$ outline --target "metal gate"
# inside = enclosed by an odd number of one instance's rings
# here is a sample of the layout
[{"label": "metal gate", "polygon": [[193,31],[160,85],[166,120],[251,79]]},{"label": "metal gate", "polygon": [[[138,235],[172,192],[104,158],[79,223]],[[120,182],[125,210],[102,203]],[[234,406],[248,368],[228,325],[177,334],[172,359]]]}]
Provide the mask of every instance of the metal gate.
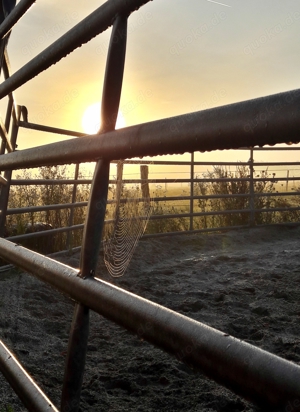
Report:
[{"label": "metal gate", "polygon": [[[0,163],[2,189],[1,194],[2,231],[3,228],[12,171],[22,168],[93,161],[97,162],[92,184],[84,233],[80,270],[73,269],[1,238],[0,243],[0,256],[10,262],[56,288],[76,301],[74,316],[69,341],[61,403],[61,410],[78,411],[88,337],[89,311],[93,310],[173,355],[184,353],[180,360],[192,365],[216,381],[248,399],[271,408],[287,408],[291,401],[295,406],[294,410],[299,410],[300,386],[300,367],[294,364],[205,325],[100,280],[94,278],[105,215],[110,161],[135,157],[249,147],[295,142],[299,141],[300,119],[300,90],[292,91],[244,102],[152,122],[115,131],[115,126],[121,93],[126,46],[127,20],[131,14],[150,0],[109,0],[11,76],[6,48],[7,35],[13,26],[34,2],[34,0],[21,0],[0,25],[2,69],[6,79],[0,86],[0,98],[9,97],[5,124],[0,124],[0,132],[2,140]],[[26,110],[14,102],[13,91],[109,27],[113,27],[107,61],[102,100],[102,128],[96,136],[87,136],[25,150],[15,151],[18,128],[26,123]],[[2,342],[0,348],[0,369],[29,411],[43,411],[58,410],[32,380]],[[248,127],[254,122],[255,128]]]}]

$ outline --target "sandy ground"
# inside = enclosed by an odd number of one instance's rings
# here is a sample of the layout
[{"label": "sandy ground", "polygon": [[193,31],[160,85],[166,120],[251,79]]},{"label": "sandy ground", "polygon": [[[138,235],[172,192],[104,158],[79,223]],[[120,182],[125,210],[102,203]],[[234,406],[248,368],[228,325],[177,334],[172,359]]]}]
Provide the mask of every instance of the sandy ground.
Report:
[{"label": "sandy ground", "polygon": [[[98,275],[106,280],[151,300],[299,364],[300,358],[300,265],[299,249],[300,228],[277,227],[205,235],[201,234],[141,240],[132,261],[123,278],[112,279],[104,270],[100,261]],[[182,363],[92,312],[86,371],[82,394],[81,411],[128,411],[153,412],[162,411],[211,412],[262,411],[201,375],[192,371]],[[56,405],[59,406],[59,402],[68,337],[74,303],[27,274],[13,270],[0,275],[0,336]],[[16,412],[26,410],[0,375],[0,411],[5,411],[5,405],[11,405]],[[79,256],[75,255],[70,258],[59,259],[75,267],[79,265]]]}]

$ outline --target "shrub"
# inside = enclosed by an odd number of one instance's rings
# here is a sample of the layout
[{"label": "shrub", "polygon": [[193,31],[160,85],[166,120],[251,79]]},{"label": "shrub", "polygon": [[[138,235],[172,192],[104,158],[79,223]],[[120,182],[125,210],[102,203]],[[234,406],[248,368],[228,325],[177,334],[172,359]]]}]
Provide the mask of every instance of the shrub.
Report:
[{"label": "shrub", "polygon": [[[11,186],[8,207],[11,208],[18,208],[36,206],[61,204],[70,203],[72,199],[73,185],[55,185],[41,185]],[[6,222],[6,232],[16,235],[25,233],[29,225],[33,228],[39,221],[54,228],[67,227],[70,221],[70,208],[65,209],[61,209],[12,215],[8,216]],[[67,247],[66,243],[67,233],[61,233],[58,235],[50,235],[51,252],[46,244],[49,244],[49,237],[43,236],[22,241],[23,245],[34,250],[44,253],[47,248],[49,253],[55,251],[65,250]],[[39,179],[59,180],[68,178],[67,166],[53,166],[51,167],[41,167],[35,175],[25,170],[15,177],[18,179],[24,179],[29,180],[34,178]],[[76,202],[87,201],[89,194],[89,185],[77,185]],[[74,208],[73,225],[85,223],[85,207]],[[82,235],[82,231],[74,231],[72,237],[72,247],[81,245]],[[83,178],[80,173],[79,178]]]},{"label": "shrub", "polygon": [[[228,195],[228,197],[213,197],[202,198],[198,200],[198,207],[201,212],[246,210],[245,212],[229,213],[225,214],[200,216],[196,221],[199,227],[203,228],[232,226],[249,224],[250,215],[248,211],[250,207],[250,191],[251,187],[250,172],[247,166],[242,165],[235,168],[237,169],[233,172],[226,167],[220,166],[214,166],[212,171],[208,171],[202,175],[203,178],[212,180],[208,182],[196,182],[194,188],[194,195],[209,196]],[[255,194],[266,193],[274,193],[275,190],[274,185],[275,183],[269,180],[269,176],[267,171],[261,171],[256,177],[264,179],[259,181],[253,180],[253,189]],[[254,198],[254,208],[257,209],[269,208],[271,203],[270,197],[259,196]],[[262,212],[255,212],[255,224],[263,224],[269,218]]]}]

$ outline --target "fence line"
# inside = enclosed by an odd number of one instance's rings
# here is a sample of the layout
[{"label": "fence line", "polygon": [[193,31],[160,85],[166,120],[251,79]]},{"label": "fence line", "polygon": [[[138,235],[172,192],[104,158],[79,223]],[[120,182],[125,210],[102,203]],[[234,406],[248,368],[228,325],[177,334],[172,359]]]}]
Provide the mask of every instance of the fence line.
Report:
[{"label": "fence line", "polygon": [[[249,151],[251,161],[245,162],[203,162],[194,160],[194,153],[191,153],[191,161],[163,161],[155,160],[151,161],[137,160],[132,161],[127,160],[123,164],[145,165],[160,165],[171,166],[176,165],[189,166],[189,178],[181,179],[149,179],[146,181],[150,184],[168,183],[172,184],[181,183],[187,183],[190,189],[189,195],[173,196],[167,196],[166,192],[163,196],[151,196],[152,203],[167,203],[186,200],[189,201],[189,209],[188,213],[169,213],[152,215],[149,220],[153,220],[188,218],[190,219],[189,227],[182,230],[191,232],[195,230],[199,232],[203,231],[207,232],[209,228],[205,227],[201,228],[194,228],[194,218],[202,216],[212,216],[243,213],[249,215],[248,227],[255,225],[255,213],[282,212],[288,212],[299,211],[298,207],[287,205],[280,207],[275,207],[255,208],[255,198],[286,197],[297,197],[297,191],[291,191],[266,193],[255,193],[254,186],[254,182],[273,182],[271,183],[294,181],[299,181],[300,177],[296,176],[290,177],[255,177],[255,168],[263,166],[300,166],[300,162],[255,162],[254,154],[258,149],[243,149]],[[73,193],[71,203],[56,204],[41,206],[36,206],[8,209],[6,215],[10,216],[19,214],[40,212],[52,210],[69,209],[74,213],[74,209],[88,206],[88,201],[80,202],[76,202],[76,191],[78,186],[82,185],[91,184],[92,179],[88,179],[78,178],[78,169],[74,179],[11,179],[11,186],[46,185],[73,185]],[[215,166],[229,166],[244,166],[249,168],[249,176],[246,178],[230,177],[226,178],[201,178],[195,175],[195,166]],[[196,183],[224,183],[227,182],[249,182],[249,193],[222,194],[213,194],[199,195],[195,189]],[[239,198],[248,198],[248,208],[200,212],[194,209],[194,201],[214,199],[237,199]],[[57,232],[58,227],[52,230],[9,237],[10,240],[19,239],[17,240],[42,236],[51,236]],[[71,211],[68,228],[61,228],[60,232],[64,231],[68,232],[67,251],[70,247],[73,217]],[[131,184],[138,185],[142,184],[142,179],[123,179],[122,183],[125,185]],[[121,203],[127,202],[143,202],[144,198],[134,199],[127,198],[126,200],[121,199]],[[76,224],[73,230],[77,231],[84,226]],[[109,185],[115,185],[117,180],[109,180]],[[108,205],[114,204],[116,200],[107,200]],[[229,229],[233,226],[224,226],[219,229]],[[300,148],[291,147],[292,150],[300,150]],[[106,223],[113,223],[113,221],[106,219]],[[277,152],[283,149],[278,147]],[[293,223],[300,221],[300,215],[298,220]]]},{"label": "fence line", "polygon": [[[76,301],[69,341],[61,401],[61,411],[78,412],[88,339],[89,309],[93,310],[176,356],[187,345],[193,349],[180,359],[193,365],[217,381],[249,399],[270,408],[286,408],[300,396],[300,367],[230,336],[107,283],[94,278],[104,223],[109,181],[109,165],[111,160],[154,155],[239,148],[240,144],[251,147],[268,144],[298,142],[300,122],[300,95],[299,90],[284,93],[135,126],[116,131],[115,126],[122,88],[127,36],[127,20],[130,14],[150,0],[109,0],[84,19],[10,77],[5,35],[34,1],[22,0],[1,25],[2,43],[1,67],[6,80],[0,85],[0,98],[9,96],[5,124],[1,126],[2,144],[1,148],[0,169],[4,172],[0,203],[1,214],[0,230],[3,234],[12,170],[25,168],[92,161],[97,162],[91,188],[83,237],[80,270],[75,270],[0,237],[0,256],[70,296]],[[15,151],[18,128],[29,126],[24,106],[15,106],[12,92],[77,48],[113,25],[107,60],[102,99],[102,127],[97,135],[81,137],[25,150]],[[2,342],[0,348],[0,369],[28,409],[34,411],[57,410],[22,368]],[[191,196],[196,182],[194,174],[194,167],[191,163]],[[74,226],[53,229],[57,231],[73,230]],[[193,229],[192,213],[185,213],[190,220],[190,229]],[[238,213],[249,213],[248,209],[239,209]],[[194,208],[190,195],[190,211]],[[72,184],[79,185],[78,180],[74,179]],[[225,214],[234,213],[226,209]],[[71,209],[77,205],[72,202]],[[270,112],[270,107],[277,108]]]}]

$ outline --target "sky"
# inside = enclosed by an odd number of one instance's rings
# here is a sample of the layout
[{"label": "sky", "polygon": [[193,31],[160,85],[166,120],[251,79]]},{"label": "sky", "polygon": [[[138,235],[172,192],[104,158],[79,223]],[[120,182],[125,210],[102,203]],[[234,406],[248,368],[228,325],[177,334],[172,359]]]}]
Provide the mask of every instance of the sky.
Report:
[{"label": "sky", "polygon": [[[122,95],[120,107],[127,127],[141,123],[299,88],[300,44],[300,0],[222,0],[218,2],[203,0],[153,0],[129,17],[127,52]],[[101,100],[106,57],[110,33],[109,29],[16,91],[15,96],[18,103],[28,107],[29,121],[78,131],[82,131],[82,117],[87,107]],[[63,0],[37,0],[35,4],[13,29],[8,48],[12,72],[16,71],[104,2],[97,0]],[[18,141],[20,149],[57,141],[57,136],[22,130]]]}]

